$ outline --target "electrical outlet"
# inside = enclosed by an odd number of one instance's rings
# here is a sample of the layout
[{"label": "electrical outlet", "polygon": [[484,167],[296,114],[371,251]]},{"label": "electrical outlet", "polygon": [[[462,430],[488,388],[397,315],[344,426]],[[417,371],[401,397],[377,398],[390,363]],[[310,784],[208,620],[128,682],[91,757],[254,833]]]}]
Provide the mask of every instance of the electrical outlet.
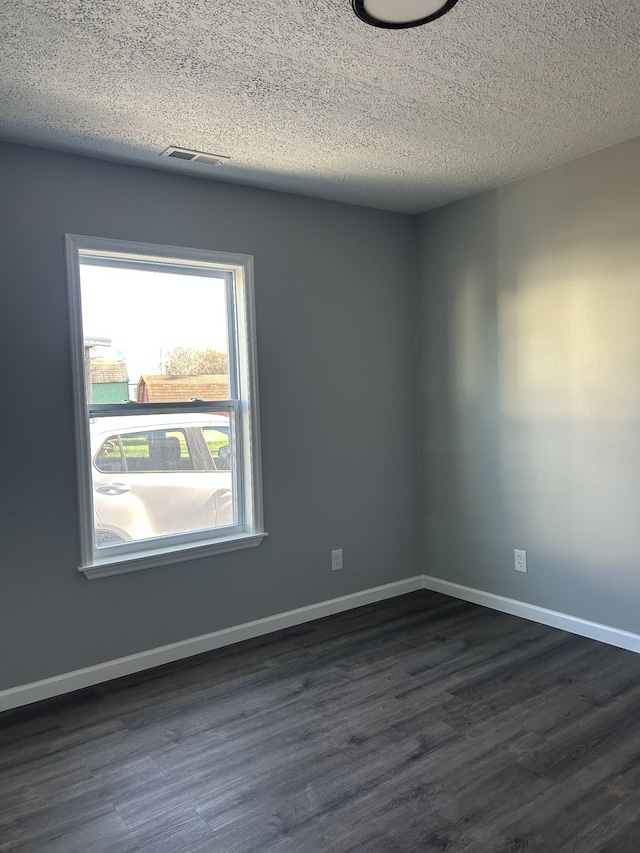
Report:
[{"label": "electrical outlet", "polygon": [[332,565],[332,571],[343,570],[343,554],[342,549],[337,549],[331,551]]},{"label": "electrical outlet", "polygon": [[515,570],[519,572],[527,573],[527,554],[525,550],[516,549],[514,550],[515,562]]}]

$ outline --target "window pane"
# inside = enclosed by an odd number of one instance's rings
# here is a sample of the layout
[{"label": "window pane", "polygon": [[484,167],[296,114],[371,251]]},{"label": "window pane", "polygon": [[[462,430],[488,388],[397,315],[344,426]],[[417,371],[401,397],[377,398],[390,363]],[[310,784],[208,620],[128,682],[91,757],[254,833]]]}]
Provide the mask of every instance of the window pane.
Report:
[{"label": "window pane", "polygon": [[224,449],[230,447],[230,424],[232,420],[227,413],[182,413],[138,415],[97,417],[90,420],[90,433],[93,463],[92,472],[95,537],[95,546],[101,549],[131,541],[141,541],[184,533],[228,526],[237,523],[237,502],[233,466],[223,466]]},{"label": "window pane", "polygon": [[167,272],[111,262],[102,267],[95,258],[80,263],[81,298],[84,341],[85,386],[88,403],[112,403],[135,401],[142,403],[187,402],[193,400],[226,400],[231,398],[229,358],[228,278],[215,273],[180,274],[173,267]]}]

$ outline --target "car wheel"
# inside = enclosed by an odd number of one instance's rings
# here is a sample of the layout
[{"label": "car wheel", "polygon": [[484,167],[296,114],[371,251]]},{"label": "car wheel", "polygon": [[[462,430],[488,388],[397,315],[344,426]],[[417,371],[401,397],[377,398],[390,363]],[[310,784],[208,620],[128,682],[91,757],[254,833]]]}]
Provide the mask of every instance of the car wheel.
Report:
[{"label": "car wheel", "polygon": [[101,529],[95,530],[95,546],[98,548],[122,544],[126,542],[127,540],[118,534],[112,531]]}]

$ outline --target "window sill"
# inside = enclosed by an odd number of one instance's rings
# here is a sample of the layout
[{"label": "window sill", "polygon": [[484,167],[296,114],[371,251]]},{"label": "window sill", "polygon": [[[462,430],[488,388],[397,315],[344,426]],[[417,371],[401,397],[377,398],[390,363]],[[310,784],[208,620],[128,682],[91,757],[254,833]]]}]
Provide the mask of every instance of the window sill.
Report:
[{"label": "window sill", "polygon": [[136,571],[233,551],[257,547],[268,534],[263,533],[237,534],[226,538],[186,547],[184,546],[151,550],[132,555],[115,556],[100,558],[89,565],[78,567],[78,571],[83,574],[89,579],[104,577]]}]

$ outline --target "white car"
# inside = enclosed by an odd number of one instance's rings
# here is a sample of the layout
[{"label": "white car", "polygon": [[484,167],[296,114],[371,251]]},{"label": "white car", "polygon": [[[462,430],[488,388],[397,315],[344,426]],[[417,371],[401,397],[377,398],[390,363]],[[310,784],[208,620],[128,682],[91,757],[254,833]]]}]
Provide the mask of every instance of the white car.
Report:
[{"label": "white car", "polygon": [[95,534],[95,546],[100,548],[135,540],[142,540],[202,529],[217,528],[235,523],[235,504],[233,492],[233,473],[230,469],[230,422],[226,414],[184,414],[113,416],[91,419],[90,428]]}]

